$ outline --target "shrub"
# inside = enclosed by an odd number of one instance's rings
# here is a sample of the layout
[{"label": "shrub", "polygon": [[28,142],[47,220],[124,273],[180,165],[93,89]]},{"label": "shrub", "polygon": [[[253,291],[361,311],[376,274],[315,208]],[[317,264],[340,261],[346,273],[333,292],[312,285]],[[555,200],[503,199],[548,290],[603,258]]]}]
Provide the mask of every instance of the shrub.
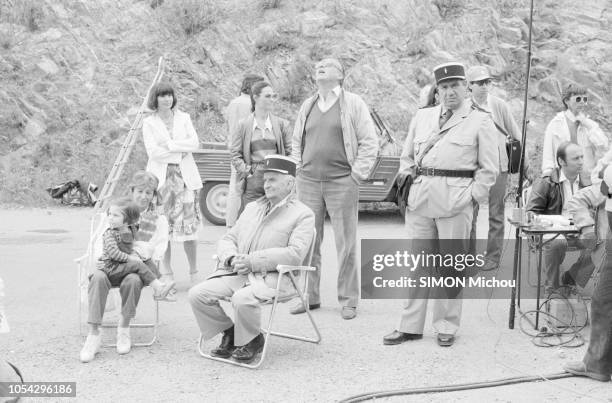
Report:
[{"label": "shrub", "polygon": [[28,31],[36,31],[40,29],[45,15],[40,1],[32,0],[23,0],[15,2],[14,10],[16,22],[27,27]]},{"label": "shrub", "polygon": [[437,7],[440,15],[444,19],[459,16],[462,12],[465,5],[463,0],[433,0],[433,4]]},{"label": "shrub", "polygon": [[164,9],[169,10],[171,22],[180,27],[184,33],[188,36],[196,35],[214,23],[217,17],[218,11],[213,0],[177,0],[169,4],[164,1]]},{"label": "shrub", "polygon": [[[8,1],[0,1],[0,22],[6,22],[12,24],[16,24],[24,26],[30,31],[36,31],[41,29],[45,16],[43,5],[43,2],[35,0],[26,0]],[[7,41],[3,39],[2,41],[3,45],[2,46],[6,48]]]},{"label": "shrub", "polygon": [[281,3],[281,0],[260,0],[259,4],[259,8],[262,10],[272,9],[279,8]]}]

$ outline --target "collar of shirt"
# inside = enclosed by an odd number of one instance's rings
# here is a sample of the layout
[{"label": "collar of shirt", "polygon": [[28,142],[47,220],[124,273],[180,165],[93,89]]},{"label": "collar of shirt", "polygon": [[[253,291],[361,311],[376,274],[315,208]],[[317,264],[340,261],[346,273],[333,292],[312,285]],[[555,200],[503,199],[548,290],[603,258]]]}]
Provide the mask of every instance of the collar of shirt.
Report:
[{"label": "collar of shirt", "polygon": [[265,205],[264,216],[266,216],[270,215],[273,211],[279,208],[287,203],[293,194],[293,190],[283,199],[276,204],[276,205],[272,206],[270,202],[266,197],[265,199],[266,203]]},{"label": "collar of shirt", "polygon": [[579,182],[579,177],[575,178],[574,182],[570,182],[570,181],[565,175],[562,169],[560,169],[559,174],[559,183],[563,184],[565,183],[573,189],[576,190],[578,186]]},{"label": "collar of shirt", "polygon": [[489,102],[490,98],[488,93],[484,103],[481,103],[477,102],[473,97],[472,100],[476,105],[489,112],[491,112],[490,108],[489,107]]},{"label": "collar of shirt", "polygon": [[576,178],[572,184],[569,180],[565,175],[561,169],[559,176],[559,182],[562,187],[563,196],[562,215],[567,217],[568,213],[568,208],[569,202],[573,199],[574,195],[578,190],[579,177]]},{"label": "collar of shirt", "polygon": [[328,96],[326,100],[324,100],[320,92],[318,92],[318,101],[317,103],[320,109],[325,112],[326,111],[331,108],[336,101],[339,97],[341,89],[342,88],[338,85],[332,89],[328,95]]},{"label": "collar of shirt", "polygon": [[[270,116],[268,115],[265,122],[265,126],[264,126],[263,130],[272,130],[272,126],[270,118]],[[257,121],[257,120],[253,114],[253,125],[252,130],[255,131],[255,129],[259,128]]]},{"label": "collar of shirt", "polygon": [[565,112],[565,117],[572,122],[575,122],[577,119],[575,115],[568,109]]}]

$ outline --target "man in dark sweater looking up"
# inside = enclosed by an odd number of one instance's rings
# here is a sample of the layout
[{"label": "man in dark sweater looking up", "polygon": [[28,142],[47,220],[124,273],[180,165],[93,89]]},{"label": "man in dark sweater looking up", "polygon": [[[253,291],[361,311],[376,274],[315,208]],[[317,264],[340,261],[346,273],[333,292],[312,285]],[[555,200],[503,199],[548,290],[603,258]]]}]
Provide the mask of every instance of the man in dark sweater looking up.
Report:
[{"label": "man in dark sweater looking up", "polygon": [[374,125],[365,102],[357,95],[344,90],[341,86],[344,76],[343,65],[336,59],[328,58],[320,61],[315,67],[315,76],[318,92],[304,102],[299,111],[294,129],[292,155],[298,162],[300,168],[297,178],[298,199],[312,209],[315,214],[315,223],[317,234],[312,264],[318,269],[309,276],[309,308],[298,304],[291,310],[293,314],[303,313],[307,309],[316,309],[320,307],[321,243],[323,236],[325,214],[329,213],[335,237],[338,265],[338,300],[342,307],[341,316],[345,319],[354,319],[359,296],[359,277],[356,253],[356,235],[358,214],[359,182],[368,178],[377,156],[378,142]]}]

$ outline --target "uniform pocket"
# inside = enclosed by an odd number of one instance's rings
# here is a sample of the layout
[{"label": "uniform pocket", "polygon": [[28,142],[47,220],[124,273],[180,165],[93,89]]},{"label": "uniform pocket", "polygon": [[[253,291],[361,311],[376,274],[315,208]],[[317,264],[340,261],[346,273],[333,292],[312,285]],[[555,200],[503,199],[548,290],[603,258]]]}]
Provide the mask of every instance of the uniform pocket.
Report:
[{"label": "uniform pocket", "polygon": [[474,144],[475,138],[472,136],[467,136],[460,134],[456,134],[458,135],[450,135],[448,139],[451,143],[462,146],[471,146]]}]

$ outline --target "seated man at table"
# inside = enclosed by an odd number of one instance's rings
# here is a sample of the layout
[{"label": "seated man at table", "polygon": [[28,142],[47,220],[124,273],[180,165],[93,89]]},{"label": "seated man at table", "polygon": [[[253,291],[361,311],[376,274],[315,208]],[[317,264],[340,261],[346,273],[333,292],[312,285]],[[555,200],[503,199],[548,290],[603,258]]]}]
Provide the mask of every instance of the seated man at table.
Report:
[{"label": "seated man at table", "polygon": [[[264,196],[248,204],[234,226],[218,242],[218,254],[221,265],[207,280],[191,288],[189,292],[189,301],[204,339],[209,339],[223,331],[222,343],[211,351],[211,355],[224,358],[232,357],[239,361],[249,362],[261,351],[265,340],[260,331],[260,304],[274,297],[278,274],[276,268],[278,264],[301,265],[312,242],[315,225],[314,212],[296,198],[294,191],[296,163],[288,157],[271,154],[264,159]],[[226,314],[219,304],[219,299],[230,298],[234,309],[234,323]],[[293,290],[288,278],[283,278],[280,292]]]},{"label": "seated man at table", "polygon": [[[583,165],[583,151],[576,143],[564,142],[558,148],[556,156],[559,167],[537,181],[533,186],[526,210],[539,215],[562,215],[570,218],[568,206],[575,193],[586,185],[580,176]],[[576,276],[585,269],[593,271],[594,267],[591,256],[592,249],[581,241],[582,233],[580,237],[571,235],[565,237],[561,235],[553,239],[547,240],[543,248],[544,260],[544,284],[548,292],[558,289],[560,285],[559,276],[560,267],[565,257],[568,245],[581,249],[581,254],[576,263],[562,276],[561,281],[562,285],[574,285]]]}]

